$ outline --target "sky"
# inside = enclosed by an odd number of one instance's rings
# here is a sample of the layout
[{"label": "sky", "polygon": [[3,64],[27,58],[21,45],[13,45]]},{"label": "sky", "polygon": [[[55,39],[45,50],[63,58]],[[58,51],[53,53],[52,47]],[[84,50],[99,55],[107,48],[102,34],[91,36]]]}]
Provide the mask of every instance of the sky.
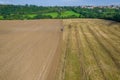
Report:
[{"label": "sky", "polygon": [[11,4],[20,5],[29,4],[41,6],[74,6],[89,5],[120,5],[120,0],[0,0],[0,4]]}]

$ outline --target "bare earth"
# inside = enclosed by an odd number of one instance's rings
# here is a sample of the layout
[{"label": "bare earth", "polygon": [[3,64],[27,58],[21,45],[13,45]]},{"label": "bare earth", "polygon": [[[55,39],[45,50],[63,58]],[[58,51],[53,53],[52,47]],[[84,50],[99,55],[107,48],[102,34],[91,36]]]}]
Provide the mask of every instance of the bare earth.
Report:
[{"label": "bare earth", "polygon": [[[23,21],[20,20],[16,21],[0,21],[0,80],[48,80],[53,79],[49,76],[55,75],[54,69],[56,69],[58,59],[60,59],[57,56],[59,52],[56,51],[58,47],[60,39],[61,32],[60,30],[61,24],[61,20],[39,20]],[[56,62],[53,62],[54,61]],[[54,70],[51,70],[52,69]],[[52,71],[54,72],[51,72]]]}]

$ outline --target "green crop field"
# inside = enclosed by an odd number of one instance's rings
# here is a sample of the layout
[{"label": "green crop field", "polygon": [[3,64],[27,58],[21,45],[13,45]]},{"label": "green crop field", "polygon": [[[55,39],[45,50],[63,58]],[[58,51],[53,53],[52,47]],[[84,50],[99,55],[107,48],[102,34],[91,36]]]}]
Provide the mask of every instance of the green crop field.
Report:
[{"label": "green crop field", "polygon": [[3,16],[0,16],[0,20],[3,19]]},{"label": "green crop field", "polygon": [[79,17],[81,15],[77,13],[76,13],[73,11],[65,11],[61,13],[61,16],[64,17],[74,16]]},{"label": "green crop field", "polygon": [[36,14],[29,14],[25,16],[27,16],[28,17],[33,18],[38,15]]},{"label": "green crop field", "polygon": [[63,45],[62,50],[63,52],[61,61],[61,65],[62,65],[60,69],[61,69],[59,73],[59,79],[56,80],[120,80],[120,23],[110,21],[95,19],[69,19],[67,20],[63,20],[64,29],[63,36]]},{"label": "green crop field", "polygon": [[46,13],[42,15],[52,16],[50,17],[55,18],[58,16],[58,13],[56,12],[52,12],[50,13]]}]

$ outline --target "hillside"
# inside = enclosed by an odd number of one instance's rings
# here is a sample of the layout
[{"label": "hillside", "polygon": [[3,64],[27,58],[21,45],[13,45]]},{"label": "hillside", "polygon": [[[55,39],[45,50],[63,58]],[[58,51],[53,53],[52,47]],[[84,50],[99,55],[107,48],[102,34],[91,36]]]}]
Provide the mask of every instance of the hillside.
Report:
[{"label": "hillside", "polygon": [[120,10],[119,6],[118,8],[100,7],[92,7],[92,8],[88,6],[89,7],[73,6],[61,6],[45,7],[41,6],[29,5],[0,5],[0,20],[24,20],[28,19],[26,20],[33,19],[62,19],[77,18],[94,18],[107,19],[109,20],[120,21]]}]

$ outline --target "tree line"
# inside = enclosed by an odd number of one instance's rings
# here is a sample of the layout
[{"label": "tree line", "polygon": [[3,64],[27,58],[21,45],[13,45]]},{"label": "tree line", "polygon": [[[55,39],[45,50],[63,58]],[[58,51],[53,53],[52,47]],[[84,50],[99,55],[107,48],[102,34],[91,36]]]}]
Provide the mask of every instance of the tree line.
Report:
[{"label": "tree line", "polygon": [[[53,6],[54,7],[48,6],[46,7],[33,5],[29,5],[25,4],[27,5],[0,5],[0,19],[3,20],[11,20],[18,19],[22,20],[27,19],[60,19],[64,18],[62,19],[67,18],[94,18],[107,19],[116,21],[120,21],[120,7],[119,9],[107,8],[102,8],[98,7],[92,8],[83,8],[79,6]],[[61,16],[67,11],[68,12],[69,10],[69,15],[70,14],[70,15],[63,17],[65,16]],[[74,14],[75,13],[79,14],[79,17],[77,14],[77,16]],[[58,16],[53,17],[51,17],[55,15],[55,14]],[[70,11],[75,12],[73,13],[70,13],[70,12],[72,12]],[[63,15],[67,15],[67,13],[65,14]],[[49,14],[46,14],[47,13]]]}]

